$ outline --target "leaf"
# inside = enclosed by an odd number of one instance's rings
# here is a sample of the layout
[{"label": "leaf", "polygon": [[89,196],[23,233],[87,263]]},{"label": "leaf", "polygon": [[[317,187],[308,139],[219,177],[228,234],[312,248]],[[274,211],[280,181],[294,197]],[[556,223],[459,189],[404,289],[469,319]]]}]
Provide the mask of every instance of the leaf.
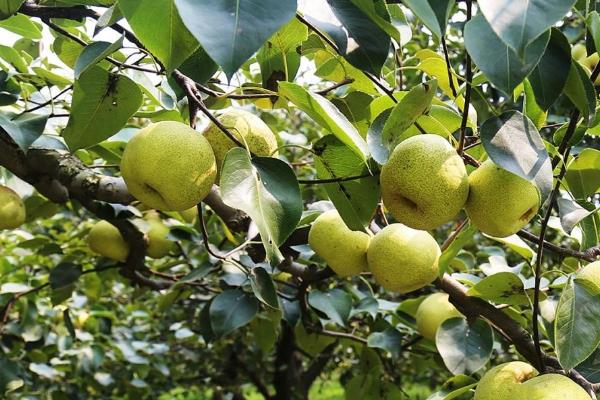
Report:
[{"label": "leaf", "polygon": [[43,115],[28,113],[20,116],[10,113],[4,113],[0,112],[0,127],[4,129],[16,144],[26,153],[29,148],[43,133],[48,117],[47,115]]},{"label": "leaf", "polygon": [[[443,57],[439,54],[427,49],[423,49],[418,51],[416,55],[421,61],[417,66],[418,69],[426,73],[431,77],[436,79],[438,86],[449,98],[454,99],[456,104],[460,109],[464,109],[464,97],[461,95],[456,96],[452,89],[448,72],[448,66]],[[451,73],[452,83],[455,89],[459,87],[459,82],[453,69],[451,69]]]},{"label": "leaf", "polygon": [[468,392],[477,385],[478,382],[473,378],[465,375],[456,375],[448,380],[444,383],[441,390],[428,397],[427,400],[451,400],[459,397]]},{"label": "leaf", "polygon": [[465,228],[461,230],[451,243],[442,253],[439,259],[438,263],[438,267],[440,272],[440,276],[445,272],[447,272],[448,267],[450,263],[458,254],[463,247],[470,241],[477,230],[473,225],[469,223]]},{"label": "leaf", "polygon": [[[352,47],[342,48],[340,50],[346,59],[353,65],[359,69],[366,71],[378,76],[381,72],[381,69],[389,53],[391,41],[389,36],[363,12],[360,8],[355,5],[353,1],[343,0],[326,0],[335,15],[345,27],[349,38],[348,44],[352,43]],[[372,13],[387,21],[389,18],[384,2],[380,1],[375,3],[368,1],[372,6]],[[363,5],[368,6],[363,0]]]},{"label": "leaf", "polygon": [[0,0],[0,20],[8,18],[12,15],[17,12],[17,11],[26,0]]},{"label": "leaf", "polygon": [[254,317],[258,311],[258,302],[254,297],[238,289],[234,289],[225,291],[215,297],[210,304],[209,312],[212,331],[217,337],[221,337],[249,323]]},{"label": "leaf", "polygon": [[500,40],[482,15],[477,15],[465,25],[464,33],[465,37],[465,45],[474,62],[494,85],[501,90],[510,95],[513,91],[534,68],[543,55],[550,36],[550,32],[543,34],[527,47],[523,58],[520,57]]},{"label": "leaf", "polygon": [[73,150],[92,146],[110,137],[120,131],[142,104],[143,99],[141,91],[135,82],[123,75],[112,74],[99,67],[95,66],[88,69],[74,84],[72,106],[68,123],[62,134],[69,148]]},{"label": "leaf", "polygon": [[383,7],[384,9],[383,1],[379,0],[350,0],[357,7],[374,22],[377,26],[398,43],[401,43],[401,36],[399,31],[389,19],[382,15]]},{"label": "leaf", "polygon": [[7,392],[13,391],[23,386],[24,385],[24,381],[21,376],[22,372],[18,363],[14,361],[7,359],[2,356],[0,359],[0,394],[4,394]]},{"label": "leaf", "polygon": [[256,297],[262,302],[272,308],[277,309],[279,308],[279,304],[275,286],[271,277],[266,270],[262,267],[257,266],[251,270],[250,279],[251,286]]},{"label": "leaf", "polygon": [[74,75],[77,80],[85,71],[122,47],[123,45],[124,36],[122,36],[113,43],[107,42],[95,42],[88,45],[84,48],[77,59],[74,70]]},{"label": "leaf", "polygon": [[529,300],[525,292],[523,283],[519,276],[511,272],[500,272],[486,277],[467,290],[469,296],[479,297],[498,304],[503,303],[514,305],[529,305]]},{"label": "leaf", "polygon": [[561,225],[564,231],[570,234],[574,227],[579,224],[582,220],[590,215],[595,212],[586,209],[582,207],[574,201],[564,198],[559,198],[557,202],[559,209],[559,213]]},{"label": "leaf", "polygon": [[596,103],[594,87],[586,72],[578,62],[572,60],[569,74],[564,89],[564,93],[571,101],[582,113],[586,121],[585,123],[590,123],[594,120],[595,114],[595,107]]},{"label": "leaf", "polygon": [[439,41],[445,32],[447,22],[449,18],[449,14],[456,1],[453,0],[404,0],[405,3],[434,35],[437,40]]},{"label": "leaf", "polygon": [[447,368],[454,374],[470,374],[479,370],[488,362],[491,356],[493,345],[493,333],[489,324],[481,319],[477,319],[473,324],[469,324],[465,318],[452,318],[443,322],[437,331],[436,338],[436,346]]},{"label": "leaf", "polygon": [[94,36],[96,35],[105,28],[110,26],[114,24],[124,17],[119,6],[118,8],[118,3],[116,3],[106,9],[106,10],[98,19],[95,27],[94,28]]},{"label": "leaf", "polygon": [[374,120],[369,128],[367,135],[368,150],[373,158],[378,164],[382,165],[386,163],[390,154],[390,150],[385,145],[382,140],[382,133],[385,125],[393,109],[389,108],[380,113]]},{"label": "leaf", "polygon": [[522,239],[516,234],[514,234],[507,237],[501,238],[493,237],[488,235],[484,235],[493,240],[501,243],[507,246],[516,253],[520,255],[524,258],[531,262],[532,262],[536,254],[534,250]]},{"label": "leaf", "polygon": [[[163,63],[169,73],[181,65],[198,47],[197,42],[184,25],[173,0],[119,0],[119,7],[135,34],[148,50]],[[213,29],[209,26],[205,26],[206,31]],[[198,8],[202,5],[198,4]]]},{"label": "leaf", "polygon": [[526,47],[566,15],[574,4],[576,0],[522,0],[516,2],[512,0],[480,0],[477,4],[493,30],[509,47],[523,58]]},{"label": "leaf", "polygon": [[294,173],[287,163],[275,158],[257,157],[251,159],[245,149],[235,148],[227,152],[221,172],[220,185],[223,199],[226,204],[246,212],[257,225],[269,260],[277,263],[282,257],[278,248],[294,230],[302,215],[302,200],[298,184]]},{"label": "leaf", "polygon": [[600,188],[600,151],[592,148],[586,148],[568,164],[565,179],[570,191],[575,198],[581,200],[596,193]]},{"label": "leaf", "polygon": [[379,348],[387,351],[391,354],[393,358],[398,358],[401,352],[402,348],[402,336],[398,330],[394,328],[390,327],[381,332],[375,332],[369,335],[367,339],[367,345],[372,348]]},{"label": "leaf", "polygon": [[[38,40],[42,39],[42,32],[38,26],[26,16],[22,14],[17,14],[9,18],[1,21],[0,22],[0,27],[17,34],[25,38],[34,40]],[[0,15],[2,12],[0,9]],[[1,20],[1,14],[0,17]]]},{"label": "leaf", "polygon": [[369,152],[366,142],[360,135],[356,129],[338,109],[330,102],[322,96],[309,92],[301,86],[294,83],[284,82],[280,82],[279,87],[279,93],[290,101],[322,127],[333,134],[360,157],[364,161],[368,158]]},{"label": "leaf", "polygon": [[523,109],[524,113],[529,119],[533,121],[536,128],[541,129],[545,125],[547,114],[537,103],[531,84],[528,79],[523,80],[524,92],[524,96]]},{"label": "leaf", "polygon": [[555,347],[561,366],[567,370],[575,367],[589,357],[600,344],[600,295],[593,295],[583,286],[571,278],[563,289],[557,308],[555,323]]},{"label": "leaf", "polygon": [[551,163],[545,146],[540,135],[531,120],[517,111],[508,111],[497,117],[491,118],[484,122],[480,130],[481,141],[489,157],[495,164],[508,171],[534,183],[540,191],[541,203],[545,200],[552,188],[553,177]]},{"label": "leaf", "polygon": [[24,74],[28,74],[28,66],[24,59],[22,58],[16,50],[8,46],[0,45],[0,58],[5,60],[11,64],[17,71]]},{"label": "leaf", "polygon": [[528,77],[537,102],[542,109],[547,111],[560,95],[567,81],[570,69],[570,62],[571,56],[569,43],[566,37],[560,30],[553,28],[551,34],[547,47],[538,64]]},{"label": "leaf", "polygon": [[309,293],[308,302],[310,306],[322,312],[331,320],[338,325],[345,326],[352,308],[352,299],[350,294],[343,290],[335,288],[325,292],[318,290],[312,291]]},{"label": "leaf", "polygon": [[[353,230],[363,230],[369,225],[378,203],[380,195],[379,180],[376,175],[355,180],[336,182],[323,185],[331,201],[348,227]],[[313,145],[314,157],[318,179],[327,179],[366,175],[370,173],[368,168],[357,155],[342,143],[339,139],[332,135],[326,135]]]},{"label": "leaf", "polygon": [[263,0],[259,2],[247,0],[205,0],[200,2],[195,0],[174,0],[184,24],[199,42],[214,61],[222,67],[229,80],[243,63],[251,57],[271,35],[277,31],[294,16],[297,8],[296,0]]},{"label": "leaf", "polygon": [[200,84],[206,83],[214,74],[218,69],[218,65],[211,59],[203,48],[199,47],[189,58],[185,60],[178,69],[181,72]]},{"label": "leaf", "polygon": [[577,372],[578,372],[591,383],[600,383],[600,350],[597,350],[593,352],[591,356],[589,357],[583,362],[577,366]]},{"label": "leaf", "polygon": [[74,283],[78,280],[81,275],[82,271],[82,266],[66,262],[59,264],[50,271],[49,279],[50,285],[54,290],[61,289],[66,287]]}]

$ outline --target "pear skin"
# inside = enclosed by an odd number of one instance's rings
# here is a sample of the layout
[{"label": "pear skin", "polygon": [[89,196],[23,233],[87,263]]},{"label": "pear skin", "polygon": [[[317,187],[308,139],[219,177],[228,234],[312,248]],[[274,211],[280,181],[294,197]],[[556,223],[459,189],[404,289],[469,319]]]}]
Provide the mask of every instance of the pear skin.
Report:
[{"label": "pear skin", "polygon": [[419,306],[415,315],[418,331],[426,338],[435,341],[437,331],[441,324],[448,319],[456,317],[462,317],[462,314],[450,303],[448,294],[444,293],[435,293],[428,296]]},{"label": "pear skin", "polygon": [[11,189],[5,186],[0,186],[0,230],[5,229],[16,229],[24,223],[26,218],[26,210],[23,201],[19,195]]},{"label": "pear skin", "polygon": [[93,252],[115,261],[125,262],[129,253],[129,246],[122,236],[118,229],[107,221],[102,220],[98,222],[93,226],[88,235],[87,240],[88,245]]}]

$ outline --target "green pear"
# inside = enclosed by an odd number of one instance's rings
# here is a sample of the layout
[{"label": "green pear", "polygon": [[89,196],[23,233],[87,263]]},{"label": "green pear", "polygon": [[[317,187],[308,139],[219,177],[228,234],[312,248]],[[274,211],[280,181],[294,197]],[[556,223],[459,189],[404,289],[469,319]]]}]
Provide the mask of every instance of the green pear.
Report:
[{"label": "green pear", "polygon": [[579,43],[577,44],[571,48],[571,52],[572,58],[576,60],[576,61],[580,61],[587,57],[587,50],[585,44],[581,43]]},{"label": "green pear", "polygon": [[87,240],[88,245],[92,251],[105,257],[116,261],[125,262],[129,253],[129,246],[122,236],[118,229],[107,221],[102,220],[96,223],[91,229],[88,235]]},{"label": "green pear", "polygon": [[206,197],[216,179],[216,162],[211,146],[201,134],[188,126],[179,122],[163,121],[148,126],[139,131],[127,144],[121,162],[121,172],[131,194],[148,207],[164,211],[182,211],[193,207]]},{"label": "green pear", "polygon": [[538,371],[533,367],[526,363],[517,361],[504,363],[492,368],[486,372],[478,384],[474,396],[474,400],[530,400],[527,398],[519,397],[519,393],[522,383],[538,375]]},{"label": "green pear", "polygon": [[[589,77],[593,71],[600,60],[600,55],[596,52],[587,57],[584,57],[578,60],[582,66],[586,69],[586,74],[587,72]],[[599,76],[595,79],[594,84],[596,86],[600,86],[600,76]]]},{"label": "green pear", "polygon": [[482,232],[495,237],[507,237],[519,231],[535,216],[540,206],[540,193],[534,184],[494,164],[491,160],[487,160],[469,176],[470,192],[465,208],[468,215],[473,224]]},{"label": "green pear", "polygon": [[187,223],[192,224],[195,220],[198,215],[197,207],[195,206],[188,209],[179,212],[180,217]]},{"label": "green pear", "polygon": [[[258,156],[268,156],[275,155],[278,147],[277,140],[271,129],[257,116],[249,112],[239,109],[233,109],[218,117],[219,122],[224,126],[254,154]],[[204,131],[204,135],[211,145],[213,149],[218,168],[220,169],[227,152],[237,145],[212,122]]]},{"label": "green pear", "polygon": [[362,272],[367,270],[367,251],[369,247],[370,236],[363,232],[350,230],[336,210],[330,210],[320,215],[313,223],[309,232],[308,243],[318,256],[324,259],[333,271],[338,275],[344,277],[357,275]]},{"label": "green pear", "polygon": [[392,224],[385,227],[371,239],[367,254],[369,268],[375,280],[386,290],[402,293],[410,292],[421,288],[434,281],[438,275],[438,261],[441,251],[435,239],[426,231],[416,230],[401,224]]},{"label": "green pear", "polygon": [[441,324],[448,319],[456,317],[462,317],[462,314],[450,303],[448,294],[444,293],[435,293],[428,296],[419,306],[416,313],[416,321],[418,330],[423,337],[435,341],[437,331]]},{"label": "green pear", "polygon": [[26,212],[24,204],[20,196],[10,188],[0,185],[0,229],[16,229],[24,223],[26,218]]},{"label": "green pear", "polygon": [[430,134],[424,134],[411,137],[403,141],[395,148],[386,164],[382,168],[380,178],[382,197],[385,206],[397,221],[415,229],[430,230],[450,221],[457,215],[466,202],[469,190],[467,171],[461,158],[447,140],[438,135]]},{"label": "green pear", "polygon": [[566,376],[558,374],[545,374],[529,380],[520,385],[519,396],[510,400],[518,399],[537,400],[591,400],[591,398],[582,387]]},{"label": "green pear", "polygon": [[175,245],[173,241],[168,239],[169,229],[162,221],[158,215],[158,213],[149,213],[146,217],[149,227],[148,231],[146,232],[148,239],[147,255],[152,258],[157,259],[161,258],[167,255],[170,251],[174,249]]},{"label": "green pear", "polygon": [[575,275],[575,279],[579,282],[582,282],[586,286],[590,288],[594,292],[600,294],[600,261],[595,261],[585,266]]}]

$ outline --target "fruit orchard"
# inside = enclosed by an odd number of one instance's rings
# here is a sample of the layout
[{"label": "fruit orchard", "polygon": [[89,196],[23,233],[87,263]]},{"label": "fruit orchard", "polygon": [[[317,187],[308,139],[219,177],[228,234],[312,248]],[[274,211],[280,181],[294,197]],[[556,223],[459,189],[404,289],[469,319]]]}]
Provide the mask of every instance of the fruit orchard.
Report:
[{"label": "fruit orchard", "polygon": [[35,0],[0,0],[0,397],[10,399],[105,399],[426,400],[595,400],[600,389],[600,119],[597,90],[600,85],[600,13],[592,0]]}]

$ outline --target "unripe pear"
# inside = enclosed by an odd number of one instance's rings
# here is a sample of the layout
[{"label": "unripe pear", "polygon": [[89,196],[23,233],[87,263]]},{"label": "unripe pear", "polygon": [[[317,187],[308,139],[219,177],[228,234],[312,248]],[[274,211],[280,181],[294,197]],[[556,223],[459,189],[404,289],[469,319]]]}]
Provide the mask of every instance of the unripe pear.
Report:
[{"label": "unripe pear", "polygon": [[441,251],[435,239],[426,231],[416,230],[401,224],[392,224],[385,227],[372,238],[367,252],[369,268],[375,280],[386,290],[402,293],[410,292],[421,288],[435,280],[438,275],[438,261]]},{"label": "unripe pear", "polygon": [[480,231],[495,237],[507,237],[519,231],[535,216],[540,206],[540,194],[535,185],[521,177],[499,167],[488,159],[469,176],[470,192],[465,208],[470,220]]},{"label": "unripe pear", "polygon": [[591,398],[582,387],[566,376],[558,374],[544,374],[527,381],[520,386],[518,399],[537,400],[591,400]]},{"label": "unripe pear", "polygon": [[382,168],[380,177],[382,197],[385,206],[397,221],[415,229],[430,230],[452,220],[458,213],[464,205],[467,199],[469,189],[467,172],[462,159],[448,141],[440,136],[432,134],[425,134],[411,137],[403,141],[395,148],[386,164]]},{"label": "unripe pear", "polygon": [[448,319],[456,317],[462,317],[462,314],[450,303],[448,294],[444,293],[435,293],[428,296],[419,306],[415,315],[418,330],[421,334],[424,337],[435,341],[437,331],[441,324]]},{"label": "unripe pear", "polygon": [[572,47],[571,52],[572,58],[576,60],[577,61],[579,61],[583,59],[587,56],[587,50],[585,44],[581,43],[579,43]]},{"label": "unripe pear", "polygon": [[582,282],[596,293],[600,294],[600,261],[595,261],[585,266],[579,271],[577,273],[575,277],[576,280]]},{"label": "unripe pear", "polygon": [[198,215],[197,207],[193,207],[179,212],[179,214],[184,221],[190,224],[194,223],[195,220]]},{"label": "unripe pear", "polygon": [[164,121],[148,126],[137,133],[126,146],[121,163],[121,172],[131,194],[148,207],[165,211],[182,211],[193,207],[206,197],[216,179],[216,164],[211,146],[201,133],[180,122]]},{"label": "unripe pear", "polygon": [[118,229],[107,221],[102,220],[96,223],[89,232],[87,239],[87,243],[92,251],[105,257],[116,261],[125,262],[129,253],[129,245],[123,238]]},{"label": "unripe pear", "polygon": [[[276,137],[270,128],[257,116],[244,110],[238,109],[233,109],[218,117],[219,122],[224,126],[254,154],[258,156],[269,156],[274,155],[278,147]],[[237,146],[234,142],[221,131],[217,125],[211,123],[204,132],[204,135],[211,145],[213,149],[218,168],[220,169],[228,151]]]},{"label": "unripe pear", "polygon": [[533,367],[525,362],[515,361],[502,364],[494,367],[487,371],[479,382],[476,389],[474,397],[475,400],[513,400],[522,399],[518,394],[522,383],[538,375],[538,371]]},{"label": "unripe pear", "polygon": [[[578,60],[585,68],[587,73],[588,70],[589,72],[588,76],[590,76],[593,71],[600,60],[600,55],[596,52],[587,57]],[[594,84],[596,86],[600,86],[600,76],[599,76],[595,79]]]},{"label": "unripe pear", "polygon": [[367,269],[367,251],[369,247],[370,236],[366,233],[349,229],[339,214],[336,210],[330,210],[320,215],[313,223],[309,232],[308,240],[309,244],[316,254],[323,258],[334,272],[340,276],[344,277],[357,275]]},{"label": "unripe pear", "polygon": [[24,223],[26,218],[26,212],[24,204],[20,196],[11,189],[5,186],[0,186],[0,229],[16,229]]},{"label": "unripe pear", "polygon": [[157,259],[164,257],[175,247],[175,243],[167,238],[170,230],[161,220],[158,215],[150,214],[146,219],[149,225],[147,233],[148,240],[147,255],[152,258]]}]

